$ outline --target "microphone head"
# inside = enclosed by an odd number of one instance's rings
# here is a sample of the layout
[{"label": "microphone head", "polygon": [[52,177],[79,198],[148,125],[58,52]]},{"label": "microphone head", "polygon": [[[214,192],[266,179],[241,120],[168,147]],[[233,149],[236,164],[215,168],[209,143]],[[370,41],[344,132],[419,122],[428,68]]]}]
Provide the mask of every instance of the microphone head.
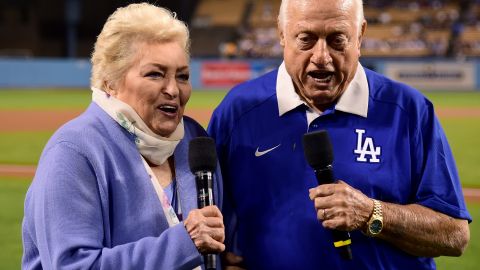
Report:
[{"label": "microphone head", "polygon": [[324,168],[333,163],[333,149],[327,130],[321,130],[313,132],[304,134],[303,139],[303,147],[305,156],[307,161],[312,168],[316,170]]},{"label": "microphone head", "polygon": [[216,167],[217,161],[217,157],[215,143],[213,139],[209,137],[196,137],[189,142],[189,155],[188,157],[190,169],[193,173],[200,171],[214,171]]}]

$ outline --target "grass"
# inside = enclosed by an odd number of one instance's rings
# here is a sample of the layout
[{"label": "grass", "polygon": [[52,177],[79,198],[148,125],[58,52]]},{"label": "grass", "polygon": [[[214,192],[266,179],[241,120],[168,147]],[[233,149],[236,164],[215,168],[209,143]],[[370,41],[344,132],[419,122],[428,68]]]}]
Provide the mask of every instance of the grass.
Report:
[{"label": "grass", "polygon": [[[67,89],[63,90],[57,89],[0,89],[0,109],[53,109],[57,108],[61,109],[84,108],[88,105],[91,99],[91,93],[89,89]],[[434,103],[436,107],[480,107],[480,92],[424,92],[425,95]],[[214,91],[201,89],[201,90],[192,91],[192,94],[188,106],[203,108],[210,108],[215,107],[224,96],[226,92],[217,90]]]},{"label": "grass", "polygon": [[[480,119],[441,119],[442,125],[448,138],[456,161],[457,167],[461,181],[464,186],[480,188],[480,171],[477,166],[480,159],[480,155],[479,151],[480,147],[480,123],[479,125]],[[472,123],[472,121],[477,121],[477,124]]]},{"label": "grass", "polygon": [[0,132],[0,150],[0,164],[12,164],[33,165],[37,163],[43,148],[53,132]]},{"label": "grass", "polygon": [[0,177],[0,251],[0,269],[20,269],[20,265],[22,253],[21,226],[23,215],[23,205],[26,191],[30,183],[29,179],[23,179],[23,180],[4,178]]},{"label": "grass", "polygon": [[[26,89],[16,90],[13,89],[5,90],[0,89],[0,110],[24,110],[47,109],[51,110],[62,109],[82,109],[87,107],[91,100],[91,91],[88,89],[67,89],[63,90],[55,89],[42,89],[30,90]],[[192,91],[192,94],[187,106],[193,108],[213,108],[217,106],[226,93],[226,91],[212,90],[203,90]]]},{"label": "grass", "polygon": [[70,89],[66,90],[50,89],[40,89],[30,90],[26,89],[16,90],[0,90],[0,109],[18,110],[49,109],[79,109],[86,108],[91,99],[91,92],[86,89]]},{"label": "grass", "polygon": [[223,98],[227,92],[225,91],[221,91],[217,90],[213,91],[207,90],[201,90],[199,91],[192,91],[192,94],[190,99],[187,105],[187,107],[196,108],[213,108],[217,107],[217,106]]},{"label": "grass", "polygon": [[432,102],[437,108],[440,107],[475,107],[480,108],[480,92],[423,92]]}]

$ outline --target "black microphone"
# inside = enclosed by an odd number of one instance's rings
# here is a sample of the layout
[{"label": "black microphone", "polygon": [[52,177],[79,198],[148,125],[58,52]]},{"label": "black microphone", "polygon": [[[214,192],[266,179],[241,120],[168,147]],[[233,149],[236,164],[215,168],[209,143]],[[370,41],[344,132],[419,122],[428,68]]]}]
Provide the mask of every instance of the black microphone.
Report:
[{"label": "black microphone", "polygon": [[[306,159],[309,164],[314,170],[319,185],[334,183],[335,179],[334,179],[332,163],[333,163],[333,148],[328,133],[324,130],[322,130],[304,134],[303,139],[303,146]],[[344,231],[332,230],[335,248],[339,250],[340,254],[343,259],[351,260],[352,258],[350,233]]]},{"label": "black microphone", "polygon": [[[190,141],[189,146],[189,157],[188,155],[190,170],[195,176],[197,192],[197,199],[198,207],[202,208],[207,206],[214,205],[213,188],[213,176],[217,162],[217,157],[214,139],[207,137],[196,137]],[[206,269],[216,269],[216,256],[213,254],[204,255],[205,265]]]}]

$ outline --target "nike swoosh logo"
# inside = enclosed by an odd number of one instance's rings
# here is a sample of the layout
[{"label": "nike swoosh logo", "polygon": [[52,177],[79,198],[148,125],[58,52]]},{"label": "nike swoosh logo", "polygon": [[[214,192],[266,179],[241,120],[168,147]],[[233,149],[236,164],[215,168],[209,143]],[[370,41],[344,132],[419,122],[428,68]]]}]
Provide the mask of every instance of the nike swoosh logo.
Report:
[{"label": "nike swoosh logo", "polygon": [[262,156],[270,152],[271,151],[272,151],[282,145],[280,144],[274,147],[263,151],[259,151],[259,147],[258,146],[255,152],[255,156],[258,157]]}]

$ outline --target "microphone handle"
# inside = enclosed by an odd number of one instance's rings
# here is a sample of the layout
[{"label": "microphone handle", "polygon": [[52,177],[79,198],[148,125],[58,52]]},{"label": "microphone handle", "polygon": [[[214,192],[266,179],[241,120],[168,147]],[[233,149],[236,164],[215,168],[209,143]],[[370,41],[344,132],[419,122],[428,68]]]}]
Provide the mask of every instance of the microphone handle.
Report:
[{"label": "microphone handle", "polygon": [[[350,245],[351,245],[351,240],[349,232],[336,230],[332,230],[332,233],[334,241],[334,246],[340,253],[341,258],[345,260],[352,260],[352,253]],[[322,169],[315,170],[315,174],[319,185],[325,184],[329,184],[334,183],[333,168],[330,164],[326,168]]]},{"label": "microphone handle", "polygon": [[[197,202],[200,209],[207,206],[214,205],[213,198],[213,176],[212,172],[208,171],[200,171],[195,173],[196,178],[197,194]],[[205,254],[204,257],[205,267],[207,270],[211,270],[216,269],[216,258],[215,254]]]},{"label": "microphone handle", "polygon": [[212,270],[216,269],[216,258],[215,254],[208,254],[204,255],[204,258],[206,270]]}]

